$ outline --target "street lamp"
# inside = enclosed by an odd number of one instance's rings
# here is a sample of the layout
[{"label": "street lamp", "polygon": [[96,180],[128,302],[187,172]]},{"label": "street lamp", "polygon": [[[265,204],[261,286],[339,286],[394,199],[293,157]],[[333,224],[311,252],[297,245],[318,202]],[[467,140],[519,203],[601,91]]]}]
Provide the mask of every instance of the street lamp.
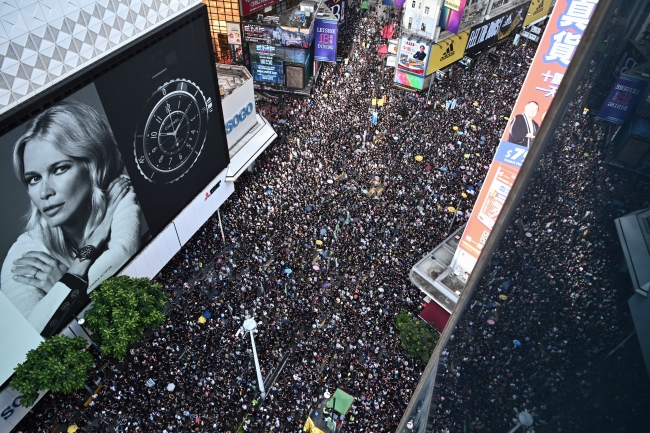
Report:
[{"label": "street lamp", "polygon": [[256,349],[253,332],[257,332],[257,323],[247,312],[246,319],[243,323],[242,328],[244,332],[250,333],[251,339],[252,348],[256,370],[259,387],[261,394],[261,399],[265,398],[266,395],[262,376],[256,351]]},{"label": "street lamp", "polygon": [[409,431],[413,429],[414,425],[412,421],[413,420],[409,420],[406,425],[406,426],[409,430]]},{"label": "street lamp", "polygon": [[85,319],[84,318],[80,318],[75,315],[77,322],[84,332],[88,337],[91,343],[95,343],[94,342],[91,337],[87,330],[83,325],[85,323]]}]

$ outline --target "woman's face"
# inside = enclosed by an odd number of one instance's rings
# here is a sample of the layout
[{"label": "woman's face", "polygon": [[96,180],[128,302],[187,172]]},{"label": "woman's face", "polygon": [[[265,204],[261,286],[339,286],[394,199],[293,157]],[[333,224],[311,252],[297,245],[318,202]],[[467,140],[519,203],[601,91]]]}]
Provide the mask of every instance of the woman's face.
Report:
[{"label": "woman's face", "polygon": [[88,171],[85,165],[80,161],[61,153],[54,144],[40,138],[36,138],[27,142],[24,151],[24,176],[30,198],[40,211],[50,226],[72,229],[85,226],[89,210],[89,199],[91,188]]}]

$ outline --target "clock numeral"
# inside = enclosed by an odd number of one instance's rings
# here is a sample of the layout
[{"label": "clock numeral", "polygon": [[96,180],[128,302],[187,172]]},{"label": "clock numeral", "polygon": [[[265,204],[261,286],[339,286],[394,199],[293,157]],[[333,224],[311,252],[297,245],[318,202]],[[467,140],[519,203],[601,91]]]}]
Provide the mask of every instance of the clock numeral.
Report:
[{"label": "clock numeral", "polygon": [[158,116],[155,117],[155,118],[158,123],[161,123],[163,119]]},{"label": "clock numeral", "polygon": [[157,148],[158,147],[154,147],[151,152],[152,154],[156,152]]},{"label": "clock numeral", "polygon": [[182,154],[179,154],[179,159],[182,160],[183,158]]},{"label": "clock numeral", "polygon": [[161,163],[164,157],[162,154],[158,162],[159,163]]},{"label": "clock numeral", "polygon": [[207,100],[206,103],[207,101],[207,106],[208,112],[212,112],[213,110],[212,105],[212,101],[210,97],[209,96]]},{"label": "clock numeral", "polygon": [[162,88],[161,90],[163,95],[166,95],[167,92],[165,88]]},{"label": "clock numeral", "polygon": [[150,133],[151,138],[156,138],[158,134],[156,131],[154,131]]},{"label": "clock numeral", "polygon": [[143,156],[141,156],[138,161],[138,163],[143,164],[145,161],[145,157]]}]

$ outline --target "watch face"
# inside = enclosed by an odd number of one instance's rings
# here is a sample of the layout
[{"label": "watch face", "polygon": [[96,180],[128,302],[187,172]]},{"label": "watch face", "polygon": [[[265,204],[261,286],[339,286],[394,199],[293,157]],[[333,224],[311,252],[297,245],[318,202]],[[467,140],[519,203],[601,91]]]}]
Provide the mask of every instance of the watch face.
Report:
[{"label": "watch face", "polygon": [[157,183],[170,183],[176,181],[189,171],[199,157],[205,141],[209,114],[212,110],[212,102],[210,98],[205,98],[199,87],[189,80],[176,79],[166,83],[156,90],[143,109],[136,131],[134,146],[135,159],[140,172],[147,180]]}]

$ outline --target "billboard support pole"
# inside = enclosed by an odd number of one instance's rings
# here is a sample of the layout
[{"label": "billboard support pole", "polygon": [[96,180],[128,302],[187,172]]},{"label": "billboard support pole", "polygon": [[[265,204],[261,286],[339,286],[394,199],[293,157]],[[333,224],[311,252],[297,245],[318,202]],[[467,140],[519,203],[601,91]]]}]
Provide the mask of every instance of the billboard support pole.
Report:
[{"label": "billboard support pole", "polygon": [[222,237],[222,239],[224,244],[226,243],[225,238],[224,232],[223,230],[222,223],[220,215],[220,211],[221,210],[217,209],[219,224]]},{"label": "billboard support pole", "polygon": [[[427,93],[425,104],[426,104],[425,107],[429,105],[429,99],[432,83],[434,79],[434,77],[431,77],[430,82]],[[431,74],[435,74],[435,72]]]}]

